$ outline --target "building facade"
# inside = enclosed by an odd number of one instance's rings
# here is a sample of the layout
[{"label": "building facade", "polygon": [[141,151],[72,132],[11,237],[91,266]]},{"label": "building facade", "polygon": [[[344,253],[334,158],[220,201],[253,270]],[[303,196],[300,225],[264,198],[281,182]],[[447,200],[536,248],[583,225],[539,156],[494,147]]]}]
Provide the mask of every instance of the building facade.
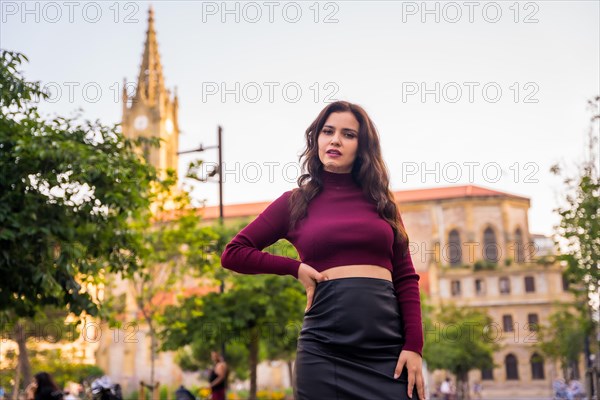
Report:
[{"label": "building facade", "polygon": [[[500,350],[494,354],[494,369],[470,372],[469,379],[471,384],[478,380],[484,386],[484,398],[552,398],[552,381],[562,375],[559,365],[545,359],[536,347],[538,340],[536,331],[541,324],[547,324],[552,313],[573,304],[574,300],[563,278],[561,266],[552,260],[552,240],[542,235],[532,235],[529,231],[528,217],[529,199],[472,185],[455,187],[396,192],[411,241],[413,259],[427,278],[427,287],[423,287],[435,307],[451,303],[461,307],[470,307],[487,313],[494,323],[483,334],[500,345]],[[438,371],[430,377],[430,382],[440,383],[446,376],[446,372]]]}]

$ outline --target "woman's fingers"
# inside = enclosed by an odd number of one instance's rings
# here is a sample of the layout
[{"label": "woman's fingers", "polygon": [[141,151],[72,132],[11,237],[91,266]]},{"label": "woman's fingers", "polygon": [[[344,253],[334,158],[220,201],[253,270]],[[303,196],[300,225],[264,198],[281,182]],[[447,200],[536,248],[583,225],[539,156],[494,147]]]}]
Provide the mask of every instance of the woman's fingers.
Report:
[{"label": "woman's fingers", "polygon": [[305,312],[307,312],[309,308],[310,308],[312,304],[314,291],[314,287],[312,286],[310,286],[306,288],[307,296],[307,305],[305,309]]},{"label": "woman's fingers", "polygon": [[409,368],[408,375],[408,396],[411,398],[413,398],[413,391],[415,383],[415,374]]},{"label": "woman's fingers", "polygon": [[419,399],[425,399],[425,395],[424,382],[422,374],[422,372],[418,372],[416,380],[417,380],[417,390],[419,397]]},{"label": "woman's fingers", "polygon": [[305,309],[306,313],[312,305],[313,299],[316,286],[317,283],[328,279],[329,278],[317,271],[313,268],[307,264],[301,263],[299,269],[298,278],[302,283],[305,287],[307,295],[307,305]]}]

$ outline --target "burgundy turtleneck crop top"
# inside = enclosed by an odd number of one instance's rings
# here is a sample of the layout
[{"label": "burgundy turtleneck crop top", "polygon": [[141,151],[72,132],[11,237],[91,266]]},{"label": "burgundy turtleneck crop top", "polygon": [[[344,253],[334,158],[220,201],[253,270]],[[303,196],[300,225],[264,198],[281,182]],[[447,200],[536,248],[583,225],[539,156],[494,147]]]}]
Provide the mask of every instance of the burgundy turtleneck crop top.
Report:
[{"label": "burgundy turtleneck crop top", "polygon": [[[244,274],[267,274],[291,275],[297,279],[299,267],[302,262],[320,272],[335,266],[364,264],[377,265],[390,270],[405,329],[403,349],[422,353],[423,339],[419,290],[419,276],[415,271],[409,251],[402,251],[399,243],[394,240],[392,227],[377,212],[375,204],[368,200],[350,173],[337,173],[321,170],[323,190],[309,202],[306,216],[298,221],[292,231],[288,230],[289,220],[288,200],[293,190],[286,191],[274,201],[227,244],[221,258],[221,265],[225,268]],[[298,252],[300,260],[261,251],[283,237],[292,243]]]}]

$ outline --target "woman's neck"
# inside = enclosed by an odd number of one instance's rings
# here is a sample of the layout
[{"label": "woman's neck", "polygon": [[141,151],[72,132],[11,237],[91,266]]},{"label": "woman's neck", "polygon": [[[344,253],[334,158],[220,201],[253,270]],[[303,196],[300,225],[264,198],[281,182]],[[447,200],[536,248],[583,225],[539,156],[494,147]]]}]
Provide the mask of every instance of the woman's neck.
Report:
[{"label": "woman's neck", "polygon": [[354,179],[351,172],[347,172],[343,173],[333,172],[322,169],[320,173],[321,180],[325,187],[351,187],[356,186]]}]

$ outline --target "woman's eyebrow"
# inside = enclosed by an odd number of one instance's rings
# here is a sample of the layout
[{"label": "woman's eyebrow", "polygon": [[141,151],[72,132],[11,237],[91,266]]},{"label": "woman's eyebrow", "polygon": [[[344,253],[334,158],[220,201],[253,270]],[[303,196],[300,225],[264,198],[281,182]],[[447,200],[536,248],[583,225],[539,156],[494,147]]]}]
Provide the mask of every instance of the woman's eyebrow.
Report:
[{"label": "woman's eyebrow", "polygon": [[[357,134],[358,133],[354,130],[350,128],[342,128],[343,131],[347,131],[352,132]],[[335,129],[335,127],[330,125],[324,125],[324,127]]]}]

